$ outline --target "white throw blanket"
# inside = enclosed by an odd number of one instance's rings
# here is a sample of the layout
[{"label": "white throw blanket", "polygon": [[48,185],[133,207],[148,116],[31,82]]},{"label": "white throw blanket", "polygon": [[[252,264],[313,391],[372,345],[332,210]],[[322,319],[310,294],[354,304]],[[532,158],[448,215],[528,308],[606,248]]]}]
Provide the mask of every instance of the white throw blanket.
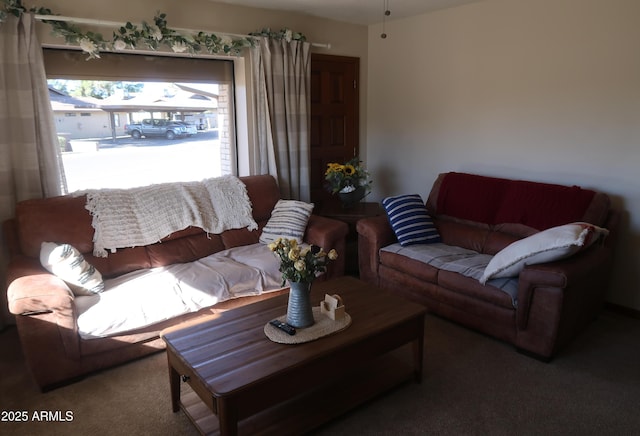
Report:
[{"label": "white throw blanket", "polygon": [[234,176],[225,176],[217,178],[207,179],[201,182],[167,183],[129,189],[116,189],[90,190],[78,194],[87,194],[86,208],[91,213],[94,232],[94,256],[107,257],[107,249],[114,253],[117,248],[143,246],[155,243],[174,232],[193,226],[199,227],[210,233],[220,233],[229,229],[245,228],[252,230],[259,228],[252,216],[252,207],[244,183]]}]

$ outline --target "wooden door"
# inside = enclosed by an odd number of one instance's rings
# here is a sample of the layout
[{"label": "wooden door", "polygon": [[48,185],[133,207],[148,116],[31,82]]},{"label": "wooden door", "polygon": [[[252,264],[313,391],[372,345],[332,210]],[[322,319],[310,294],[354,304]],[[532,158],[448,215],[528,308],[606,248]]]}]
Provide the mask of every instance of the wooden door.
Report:
[{"label": "wooden door", "polygon": [[336,201],[324,187],[324,175],[328,163],[333,162],[344,163],[359,153],[359,58],[316,54],[312,54],[311,65],[311,152],[310,173],[311,199],[316,205],[316,211],[327,201]]}]

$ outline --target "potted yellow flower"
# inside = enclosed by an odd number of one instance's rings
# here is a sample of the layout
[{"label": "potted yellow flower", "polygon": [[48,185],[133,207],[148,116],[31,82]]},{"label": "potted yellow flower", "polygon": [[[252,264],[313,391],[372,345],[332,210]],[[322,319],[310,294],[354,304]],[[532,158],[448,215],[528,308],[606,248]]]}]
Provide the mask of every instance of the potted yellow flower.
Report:
[{"label": "potted yellow flower", "polygon": [[369,174],[362,164],[358,157],[355,157],[344,164],[336,163],[328,163],[324,178],[327,182],[327,189],[333,194],[337,194],[346,208],[352,206],[363,198],[370,192],[372,183],[369,179]]},{"label": "potted yellow flower", "polygon": [[320,274],[326,272],[328,262],[337,259],[338,255],[335,249],[331,249],[327,254],[321,247],[315,245],[303,246],[299,245],[296,240],[291,240],[283,238],[279,238],[268,245],[269,249],[274,252],[280,261],[279,271],[282,272],[282,285],[289,281],[290,286],[289,301],[287,311],[287,324],[299,328],[310,327],[314,321],[310,297],[310,291],[313,280]]}]

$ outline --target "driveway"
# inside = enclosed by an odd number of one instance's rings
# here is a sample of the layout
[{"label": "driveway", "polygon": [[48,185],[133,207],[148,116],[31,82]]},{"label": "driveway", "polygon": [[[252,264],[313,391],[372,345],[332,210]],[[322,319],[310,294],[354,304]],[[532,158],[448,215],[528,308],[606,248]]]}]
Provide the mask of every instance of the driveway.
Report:
[{"label": "driveway", "polygon": [[154,137],[135,139],[130,136],[123,136],[117,137],[115,141],[111,138],[106,138],[90,139],[87,141],[97,141],[99,149],[105,149],[123,147],[138,147],[161,146],[169,146],[174,145],[177,143],[187,143],[211,140],[218,140],[218,129],[211,129],[213,130],[200,131],[195,135],[183,138],[177,138],[173,140],[169,140],[163,137]]},{"label": "driveway", "polygon": [[69,192],[86,189],[113,188],[126,188],[166,182],[201,180],[205,178],[221,176],[220,151],[217,130],[201,132],[191,137],[172,140],[161,138],[142,138],[137,140],[130,137],[119,137],[114,141],[110,138],[100,138],[74,141],[94,145],[84,148],[85,152],[63,152],[63,161]]}]

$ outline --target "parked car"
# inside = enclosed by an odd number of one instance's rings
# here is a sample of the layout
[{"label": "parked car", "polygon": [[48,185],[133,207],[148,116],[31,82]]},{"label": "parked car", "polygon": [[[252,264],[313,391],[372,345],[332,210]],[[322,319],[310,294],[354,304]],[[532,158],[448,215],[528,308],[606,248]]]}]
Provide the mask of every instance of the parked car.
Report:
[{"label": "parked car", "polygon": [[162,119],[145,119],[140,123],[134,123],[125,125],[125,132],[137,140],[142,137],[163,136],[170,140],[174,139],[177,137],[184,137],[198,132],[197,131],[196,127],[190,128],[183,123]]},{"label": "parked car", "polygon": [[185,126],[187,130],[187,135],[190,136],[197,134],[198,129],[197,128],[196,126],[187,122],[181,121],[175,121],[173,122],[178,123]]}]

